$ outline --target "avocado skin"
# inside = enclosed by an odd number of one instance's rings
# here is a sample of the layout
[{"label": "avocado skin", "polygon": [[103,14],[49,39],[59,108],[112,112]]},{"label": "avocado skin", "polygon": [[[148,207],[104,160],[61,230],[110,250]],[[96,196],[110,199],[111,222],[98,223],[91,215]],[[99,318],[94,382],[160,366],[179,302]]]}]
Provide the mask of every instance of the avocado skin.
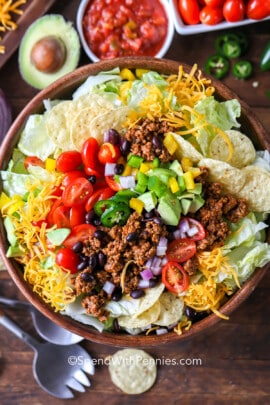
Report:
[{"label": "avocado skin", "polygon": [[[77,67],[79,62],[81,49],[79,37],[77,32],[71,22],[65,20],[63,16],[56,14],[48,14],[38,19],[29,26],[22,39],[19,50],[19,66],[21,75],[26,82],[33,87],[39,89],[43,89],[59,78],[72,71]],[[61,68],[55,72],[49,73],[39,71],[31,61],[31,51],[36,42],[47,36],[52,36],[52,35],[62,41],[66,49],[66,58]]]}]

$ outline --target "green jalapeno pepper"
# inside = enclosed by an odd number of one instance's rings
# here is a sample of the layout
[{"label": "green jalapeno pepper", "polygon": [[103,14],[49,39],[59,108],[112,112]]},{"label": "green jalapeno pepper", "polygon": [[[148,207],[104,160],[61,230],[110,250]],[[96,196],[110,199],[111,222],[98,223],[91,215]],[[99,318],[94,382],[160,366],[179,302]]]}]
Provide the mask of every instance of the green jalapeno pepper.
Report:
[{"label": "green jalapeno pepper", "polygon": [[205,66],[205,72],[213,76],[218,79],[222,79],[227,73],[229,69],[229,63],[228,59],[220,55],[211,55],[207,60]]},{"label": "green jalapeno pepper", "polygon": [[240,44],[236,41],[231,40],[224,43],[222,49],[222,54],[228,58],[230,59],[239,57],[241,54],[241,49]]},{"label": "green jalapeno pepper", "polygon": [[250,62],[245,60],[241,60],[234,64],[233,69],[233,73],[236,78],[242,79],[246,79],[251,76],[253,70],[252,65]]},{"label": "green jalapeno pepper", "polygon": [[115,204],[105,210],[102,214],[100,218],[103,225],[110,228],[114,226],[115,225],[119,225],[123,226],[126,222],[129,217],[131,212],[129,207],[127,204],[123,203],[115,203]]},{"label": "green jalapeno pepper", "polygon": [[107,200],[101,200],[97,202],[94,206],[94,209],[95,213],[99,216],[101,216],[105,210],[109,208],[115,204],[115,202],[109,199]]},{"label": "green jalapeno pepper", "polygon": [[243,55],[246,51],[248,47],[248,43],[247,38],[242,32],[236,32],[234,33],[228,33],[218,36],[215,41],[215,46],[217,53],[224,56],[229,57],[231,57],[226,54],[227,53],[227,44],[225,47],[225,43],[226,44],[230,43],[237,44],[238,48],[238,52],[240,52],[238,56],[230,56],[233,57],[237,57]]},{"label": "green jalapeno pepper", "polygon": [[270,40],[266,45],[263,51],[260,61],[260,67],[263,71],[270,70]]}]

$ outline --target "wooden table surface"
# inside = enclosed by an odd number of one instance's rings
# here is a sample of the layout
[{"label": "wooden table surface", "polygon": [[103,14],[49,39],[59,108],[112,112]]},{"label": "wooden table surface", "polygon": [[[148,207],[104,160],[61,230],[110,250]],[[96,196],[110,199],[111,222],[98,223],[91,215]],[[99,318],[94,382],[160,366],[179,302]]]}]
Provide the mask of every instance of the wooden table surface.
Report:
[{"label": "wooden table surface", "polygon": [[[156,384],[146,393],[136,396],[129,396],[121,393],[110,381],[107,365],[97,365],[95,375],[91,378],[92,386],[83,394],[77,394],[70,403],[88,404],[93,403],[97,405],[106,403],[110,405],[162,403],[171,404],[264,404],[270,403],[270,273],[264,277],[257,288],[241,307],[232,314],[229,321],[222,321],[203,335],[186,342],[153,347],[145,349],[158,360],[159,365]],[[0,404],[5,405],[28,405],[63,404],[65,401],[55,399],[43,392],[36,383],[32,374],[33,351],[1,326],[0,331]],[[259,60],[264,46],[270,38],[270,21],[257,23],[240,29],[249,36],[250,47],[247,56],[254,64],[254,76],[246,81],[237,80],[230,75],[223,81],[252,107],[266,129],[270,129],[270,99],[266,94],[270,89],[270,72],[261,72],[259,66]],[[173,44],[165,57],[190,64],[196,63],[202,68],[208,55],[214,54],[214,40],[219,32],[212,32],[199,35],[187,36],[175,35]],[[0,86],[8,96],[12,105],[14,118],[34,95],[38,92],[26,84],[20,76],[17,60],[18,56],[16,52],[0,71]],[[58,0],[50,11],[62,14],[74,22],[79,0]],[[99,364],[110,354],[118,349],[85,341],[82,344]],[[0,295],[8,297],[24,299],[5,271],[0,272]],[[29,314],[6,309],[7,313],[29,332],[36,336]],[[82,52],[81,65],[90,63]]]}]

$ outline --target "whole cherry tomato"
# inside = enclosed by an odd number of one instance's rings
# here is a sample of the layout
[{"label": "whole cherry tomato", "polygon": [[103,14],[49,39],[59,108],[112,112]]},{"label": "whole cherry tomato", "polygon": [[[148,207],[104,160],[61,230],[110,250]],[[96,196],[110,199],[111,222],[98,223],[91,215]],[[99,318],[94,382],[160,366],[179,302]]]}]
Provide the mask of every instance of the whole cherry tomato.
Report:
[{"label": "whole cherry tomato", "polygon": [[92,137],[89,137],[84,143],[82,147],[82,151],[81,154],[83,163],[85,167],[91,169],[95,170],[99,167],[98,154],[99,149],[99,145],[96,139]]},{"label": "whole cherry tomato", "polygon": [[208,6],[208,5],[204,7],[203,7],[201,11],[200,12],[200,20],[203,24],[210,25],[215,25],[219,23],[224,19],[222,9],[221,7]]},{"label": "whole cherry tomato", "polygon": [[223,6],[223,15],[226,21],[231,22],[235,22],[243,20],[245,16],[245,4],[243,0],[226,0]]},{"label": "whole cherry tomato", "polygon": [[87,212],[92,210],[94,207],[95,203],[101,200],[106,200],[113,196],[115,193],[115,191],[110,188],[111,187],[105,187],[94,191],[92,195],[90,196],[85,205],[85,209]]},{"label": "whole cherry tomato", "polygon": [[77,178],[80,177],[86,177],[84,172],[80,170],[73,170],[66,173],[65,174],[63,178],[62,183],[61,183],[63,187],[65,187],[67,186],[73,181]]},{"label": "whole cherry tomato", "polygon": [[248,18],[256,20],[259,20],[267,17],[270,16],[270,1],[260,0],[249,0],[247,4],[247,6],[246,13]]},{"label": "whole cherry tomato", "polygon": [[70,221],[70,225],[71,229],[73,227],[84,223],[85,215],[86,212],[83,204],[78,206],[74,206],[70,208],[70,215],[69,219]]},{"label": "whole cherry tomato", "polygon": [[52,214],[53,224],[57,226],[57,228],[70,228],[71,224],[70,223],[70,208],[63,205],[59,205],[59,206],[55,208]]},{"label": "whole cherry tomato", "polygon": [[107,163],[116,163],[118,159],[119,159],[121,155],[120,148],[116,145],[111,144],[111,143],[108,142],[101,145],[98,154],[98,158],[101,163],[105,165]]},{"label": "whole cherry tomato", "polygon": [[56,169],[59,171],[64,173],[67,172],[75,170],[82,164],[82,159],[81,154],[77,151],[65,151],[59,155],[56,161]]},{"label": "whole cherry tomato", "polygon": [[222,7],[225,1],[226,0],[204,0],[205,5],[213,7]]},{"label": "whole cherry tomato", "polygon": [[199,15],[200,13],[200,9],[197,0],[179,0],[178,2],[178,6],[180,14],[182,18],[185,23],[191,25],[198,24],[200,21]]},{"label": "whole cherry tomato", "polygon": [[63,192],[62,199],[63,204],[67,207],[71,207],[81,205],[83,205],[93,193],[93,187],[91,183],[85,178],[81,177],[78,177],[65,188]]},{"label": "whole cherry tomato", "polygon": [[78,255],[69,248],[62,248],[57,252],[55,261],[58,266],[62,267],[63,270],[69,270],[72,274],[77,272],[78,270],[77,268],[80,261]]}]

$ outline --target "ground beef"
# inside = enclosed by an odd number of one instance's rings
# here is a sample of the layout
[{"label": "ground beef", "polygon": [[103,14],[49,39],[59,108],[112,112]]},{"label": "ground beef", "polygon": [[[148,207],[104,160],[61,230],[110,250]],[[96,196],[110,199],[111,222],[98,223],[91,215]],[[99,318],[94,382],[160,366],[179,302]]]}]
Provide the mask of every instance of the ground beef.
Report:
[{"label": "ground beef", "polygon": [[197,258],[198,257],[194,256],[192,257],[182,264],[182,266],[187,273],[191,276],[195,274],[196,274],[197,271],[199,267],[199,263]]},{"label": "ground beef", "polygon": [[222,186],[218,183],[205,183],[203,186],[205,203],[203,207],[194,214],[195,219],[202,223],[206,232],[206,237],[200,241],[197,242],[197,250],[211,250],[215,247],[222,246],[230,231],[227,221],[237,222],[248,214],[248,202],[244,199],[238,199],[234,196],[230,194],[222,195]]},{"label": "ground beef", "polygon": [[163,143],[164,138],[164,134],[174,131],[173,130],[166,121],[162,121],[158,119],[153,120],[147,119],[141,119],[136,125],[129,129],[125,135],[125,137],[131,144],[130,152],[135,155],[143,157],[146,161],[153,161],[156,156],[163,162],[167,162],[172,160],[172,157],[164,146]]},{"label": "ground beef", "polygon": [[144,220],[142,216],[135,212],[130,215],[127,223],[123,226],[116,226],[109,228],[100,226],[96,228],[104,232],[104,236],[100,241],[93,237],[85,243],[83,253],[86,258],[96,257],[97,263],[100,253],[105,257],[105,262],[103,266],[98,264],[91,267],[90,265],[82,272],[77,275],[74,283],[75,287],[76,295],[85,294],[82,304],[88,313],[100,319],[106,318],[106,313],[103,308],[105,301],[111,298],[105,292],[102,288],[106,281],[112,282],[119,291],[121,274],[123,269],[127,263],[130,263],[127,269],[125,280],[124,292],[129,293],[138,288],[138,283],[141,278],[140,273],[143,269],[144,263],[156,254],[156,248],[161,236],[167,236],[168,233],[165,225],[158,223],[153,219],[148,220]]}]

